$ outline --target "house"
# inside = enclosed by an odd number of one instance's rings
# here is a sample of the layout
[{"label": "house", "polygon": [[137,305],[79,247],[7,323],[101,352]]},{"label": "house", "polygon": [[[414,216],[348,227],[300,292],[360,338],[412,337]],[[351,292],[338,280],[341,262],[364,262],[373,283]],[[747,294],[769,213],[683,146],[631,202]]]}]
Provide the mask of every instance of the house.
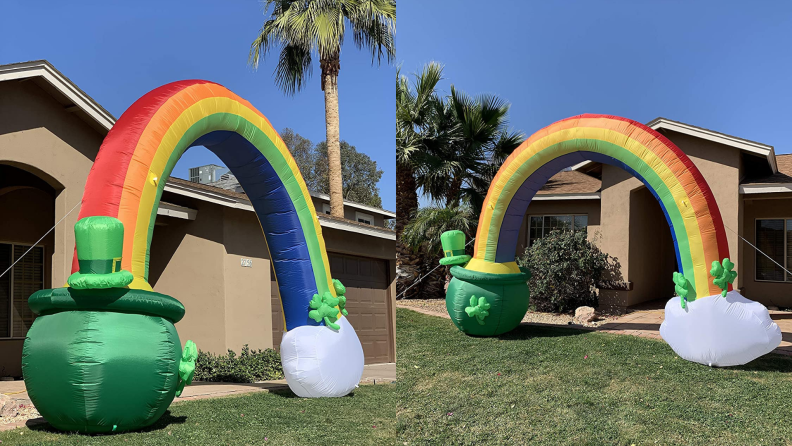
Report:
[{"label": "house", "polygon": [[[776,155],[772,146],[664,118],[657,118],[646,124],[673,142],[693,161],[709,185],[718,204],[726,231],[729,248],[738,276],[733,285],[746,297],[769,306],[792,307],[792,275],[784,270],[792,270],[792,155]],[[618,259],[624,286],[613,290],[600,290],[600,306],[620,310],[654,299],[667,299],[674,295],[673,273],[677,268],[671,233],[661,208],[652,194],[639,180],[620,168],[596,162],[583,162],[553,176],[536,195],[528,207],[520,232],[517,255],[535,240],[555,228],[573,228],[587,231],[589,237],[605,252]]]},{"label": "house", "polygon": [[[116,119],[45,60],[0,66],[0,215],[0,274],[21,256],[21,260],[0,279],[0,376],[21,376],[22,344],[35,316],[27,306],[27,298],[38,289],[63,286],[70,273],[75,242],[73,230],[87,177],[103,139]],[[203,351],[225,353],[229,348],[238,352],[245,343],[252,348],[278,347],[283,331],[283,317],[267,245],[255,212],[244,193],[171,177],[166,184],[158,210],[152,239],[149,280],[154,290],[177,298],[186,306],[186,317],[176,325],[182,342],[192,338]],[[330,197],[314,193],[312,198],[324,236],[333,277],[341,280],[347,288],[349,319],[362,342],[367,363],[395,362],[395,233],[385,226],[396,214],[373,207],[345,201],[345,219],[323,214]]]}]

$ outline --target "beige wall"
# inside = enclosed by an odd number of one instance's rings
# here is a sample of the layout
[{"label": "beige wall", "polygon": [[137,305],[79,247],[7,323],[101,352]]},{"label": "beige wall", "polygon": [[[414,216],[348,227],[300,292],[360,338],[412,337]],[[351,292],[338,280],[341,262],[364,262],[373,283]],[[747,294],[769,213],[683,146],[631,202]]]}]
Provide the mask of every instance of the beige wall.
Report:
[{"label": "beige wall", "polygon": [[734,283],[734,287],[739,287],[743,275],[742,264],[740,260],[742,248],[736,233],[742,233],[741,221],[742,201],[739,191],[739,185],[742,174],[741,151],[732,147],[674,132],[664,132],[664,135],[681,148],[692,160],[703,176],[713,193],[725,226],[731,260],[735,263],[738,276]]},{"label": "beige wall", "polygon": [[[38,87],[34,82],[0,82],[0,159],[0,163],[13,165],[32,172],[49,183],[57,192],[55,203],[55,220],[59,220],[81,200],[87,176],[104,136],[77,117],[64,111],[63,106]],[[74,211],[54,231],[54,246],[52,279],[54,283],[64,283],[70,272],[74,245],[73,226],[77,221],[78,211]]]},{"label": "beige wall", "polygon": [[[744,266],[738,276],[742,276],[741,285],[743,295],[747,298],[758,301],[766,305],[774,305],[780,307],[792,307],[792,283],[755,281],[755,265],[756,257],[761,255],[745,243],[741,259]],[[756,238],[755,229],[755,220],[762,218],[792,218],[792,194],[761,194],[761,198],[757,198],[750,195],[744,195],[743,237],[754,245]]]},{"label": "beige wall", "polygon": [[[191,338],[203,350],[221,354],[230,349],[238,352],[245,343],[253,349],[272,347],[270,316],[270,262],[265,239],[255,213],[164,193],[163,200],[198,210],[195,221],[158,216],[152,240],[150,272],[149,279],[155,291],[170,295],[180,300],[187,309],[184,319],[177,325],[182,343]],[[252,267],[241,267],[241,258],[252,259]]]},{"label": "beige wall", "polygon": [[[81,200],[86,179],[104,135],[74,115],[64,111],[64,107],[31,81],[25,82],[0,82],[0,163],[16,167],[31,173],[47,183],[54,196],[48,196],[40,190],[18,190],[0,195],[0,212],[4,217],[0,223],[0,241],[32,243],[48,230]],[[73,227],[77,220],[78,210],[74,210],[43,242],[48,265],[45,286],[64,284],[70,272],[74,246]],[[0,340],[0,368],[5,367],[4,373],[16,376],[21,375],[20,363],[22,340]],[[25,218],[10,218],[21,215]]]},{"label": "beige wall", "polygon": [[[656,299],[665,299],[673,296],[672,272],[678,270],[669,229],[659,204],[641,182],[625,171],[614,166],[604,165],[602,177],[602,228],[603,238],[601,249],[619,260],[623,277],[633,288],[629,291],[610,291],[601,296],[600,305],[606,307],[625,307]],[[739,194],[741,155],[738,149],[674,132],[664,132],[695,164],[706,180],[717,202],[725,225],[737,231],[740,226],[741,201]],[[727,229],[726,233],[732,258],[740,272],[738,237]]]},{"label": "beige wall", "polygon": [[[271,270],[271,263],[266,241],[255,213],[226,207],[165,192],[162,200],[198,210],[195,221],[158,216],[152,242],[150,272],[149,280],[155,291],[170,295],[180,300],[187,309],[185,317],[177,326],[183,344],[188,338],[194,340],[201,350],[223,353],[230,349],[238,352],[245,343],[256,349],[273,347],[280,340],[273,338],[273,306],[279,304]],[[388,260],[390,282],[388,286],[391,301],[395,300],[395,241],[383,239],[324,227],[323,234],[328,252]],[[389,323],[390,339],[395,351],[395,311],[391,302]],[[241,267],[241,258],[252,259],[252,267]]]}]

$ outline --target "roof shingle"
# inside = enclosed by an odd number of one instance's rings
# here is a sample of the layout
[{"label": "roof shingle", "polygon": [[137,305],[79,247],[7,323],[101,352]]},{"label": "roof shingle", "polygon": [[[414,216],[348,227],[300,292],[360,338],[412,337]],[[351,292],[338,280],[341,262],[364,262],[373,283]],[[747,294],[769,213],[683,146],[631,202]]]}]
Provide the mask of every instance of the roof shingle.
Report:
[{"label": "roof shingle", "polygon": [[567,194],[594,193],[600,191],[602,182],[598,179],[583,173],[576,171],[561,171],[549,179],[545,185],[537,192],[538,195],[557,194]]}]

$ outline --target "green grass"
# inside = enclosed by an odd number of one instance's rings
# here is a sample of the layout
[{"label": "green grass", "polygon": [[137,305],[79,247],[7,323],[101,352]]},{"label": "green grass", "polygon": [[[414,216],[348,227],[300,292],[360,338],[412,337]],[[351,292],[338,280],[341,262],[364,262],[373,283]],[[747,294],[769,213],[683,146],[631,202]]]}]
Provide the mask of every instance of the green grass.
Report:
[{"label": "green grass", "polygon": [[35,426],[31,429],[23,428],[0,433],[1,446],[21,444],[106,445],[259,445],[304,445],[308,444],[351,445],[392,444],[395,433],[396,416],[395,411],[397,396],[393,385],[363,385],[350,396],[340,398],[308,399],[298,398],[290,393],[256,393],[235,397],[190,401],[173,404],[159,421],[145,431],[108,435],[93,435],[67,434],[52,430],[48,425]]},{"label": "green grass", "polygon": [[635,337],[560,328],[522,326],[508,334],[492,338],[471,338],[458,331],[449,320],[397,309],[399,403],[397,430],[398,444],[515,444],[634,445],[655,444],[715,445],[792,444],[792,358],[771,354],[742,367],[715,369],[682,360],[663,342]]}]

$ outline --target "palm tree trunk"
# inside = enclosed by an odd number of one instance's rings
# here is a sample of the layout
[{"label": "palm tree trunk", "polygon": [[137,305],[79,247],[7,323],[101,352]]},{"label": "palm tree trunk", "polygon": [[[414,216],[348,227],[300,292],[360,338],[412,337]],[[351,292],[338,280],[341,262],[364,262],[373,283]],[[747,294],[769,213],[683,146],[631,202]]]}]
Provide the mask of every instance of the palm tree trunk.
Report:
[{"label": "palm tree trunk", "polygon": [[462,182],[462,178],[459,176],[455,176],[452,180],[446,193],[446,207],[453,207],[459,205],[459,195],[461,190]]},{"label": "palm tree trunk", "polygon": [[331,215],[335,217],[344,218],[341,157],[340,153],[339,122],[338,88],[337,83],[337,75],[329,74],[323,74],[323,87],[325,103],[326,133],[326,140],[328,153],[329,167],[329,188]]},{"label": "palm tree trunk", "polygon": [[417,188],[413,169],[409,165],[405,166],[397,164],[396,169],[396,195],[397,199],[396,206],[396,230],[397,240],[400,236],[404,227],[410,220],[412,216],[418,207],[418,203]]}]

